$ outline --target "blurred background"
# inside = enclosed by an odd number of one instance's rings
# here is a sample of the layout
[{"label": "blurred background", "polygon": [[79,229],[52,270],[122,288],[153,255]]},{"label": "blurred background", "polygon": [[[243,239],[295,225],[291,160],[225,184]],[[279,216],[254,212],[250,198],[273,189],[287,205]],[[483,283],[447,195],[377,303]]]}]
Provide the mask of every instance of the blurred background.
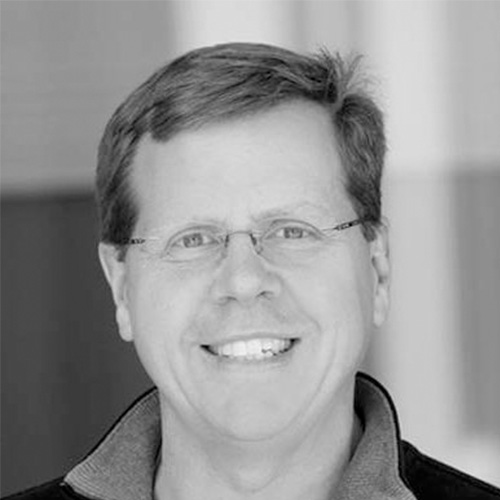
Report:
[{"label": "blurred background", "polygon": [[98,265],[96,221],[92,189],[97,144],[108,117],[125,96],[162,64],[192,47],[226,41],[257,41],[277,44],[300,51],[313,51],[322,46],[346,54],[354,52],[365,54],[365,66],[374,77],[378,100],[386,112],[390,148],[384,188],[385,212],[390,221],[393,265],[392,312],[387,326],[377,334],[365,368],[387,385],[398,407],[403,435],[425,452],[500,486],[500,22],[500,3],[493,1],[194,1],[1,1],[1,304],[2,491],[4,495],[64,473],[87,453],[120,413],[150,384],[129,345],[121,342],[116,332],[112,302]]}]

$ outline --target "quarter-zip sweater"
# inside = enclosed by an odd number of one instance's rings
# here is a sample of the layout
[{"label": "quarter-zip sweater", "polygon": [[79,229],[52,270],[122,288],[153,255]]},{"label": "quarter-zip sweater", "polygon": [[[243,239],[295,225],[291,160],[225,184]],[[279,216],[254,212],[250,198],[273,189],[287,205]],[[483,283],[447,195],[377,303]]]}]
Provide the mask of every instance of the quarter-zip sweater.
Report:
[{"label": "quarter-zip sweater", "polygon": [[[356,412],[363,425],[363,434],[353,455],[333,495],[332,500],[420,500],[474,499],[485,500],[500,499],[500,490],[424,455],[411,445],[401,439],[395,409],[388,393],[378,382],[364,374],[358,374],[356,379],[355,402]],[[158,390],[152,389],[138,399],[124,414],[85,459],[63,477],[10,497],[6,500],[153,500],[154,485],[156,466],[161,449],[161,423]]]}]

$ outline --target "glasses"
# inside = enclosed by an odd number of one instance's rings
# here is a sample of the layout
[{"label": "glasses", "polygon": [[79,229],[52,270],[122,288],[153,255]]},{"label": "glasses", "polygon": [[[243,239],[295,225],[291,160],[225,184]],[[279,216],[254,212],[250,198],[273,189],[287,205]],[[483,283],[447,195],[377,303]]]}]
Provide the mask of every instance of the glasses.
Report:
[{"label": "glasses", "polygon": [[366,218],[359,218],[328,228],[320,229],[311,224],[297,220],[273,220],[260,229],[250,230],[242,230],[229,232],[217,226],[209,225],[198,225],[187,228],[172,235],[162,235],[147,237],[135,237],[126,242],[124,246],[138,246],[148,254],[161,261],[176,263],[204,263],[213,262],[225,257],[231,238],[237,235],[248,235],[252,243],[256,253],[268,259],[276,261],[284,259],[298,260],[302,257],[313,254],[329,245],[336,233],[366,222]]}]

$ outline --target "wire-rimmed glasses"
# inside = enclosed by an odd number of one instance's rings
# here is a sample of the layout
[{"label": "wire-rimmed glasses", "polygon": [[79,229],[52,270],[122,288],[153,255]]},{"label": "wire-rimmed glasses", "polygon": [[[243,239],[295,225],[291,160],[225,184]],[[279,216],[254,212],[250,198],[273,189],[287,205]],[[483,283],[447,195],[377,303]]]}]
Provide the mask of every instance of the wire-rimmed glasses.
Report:
[{"label": "wire-rimmed glasses", "polygon": [[132,238],[123,245],[128,246],[137,246],[153,257],[161,261],[176,263],[185,263],[212,262],[224,257],[231,239],[237,235],[248,235],[254,247],[256,253],[272,260],[281,258],[294,259],[306,254],[311,254],[327,245],[337,233],[367,221],[363,217],[349,221],[327,228],[318,228],[308,222],[292,219],[281,219],[270,221],[260,228],[252,230],[245,230],[229,231],[216,225],[204,224],[191,226],[173,234],[169,233],[161,234],[161,229],[157,235],[145,237],[140,236]]}]

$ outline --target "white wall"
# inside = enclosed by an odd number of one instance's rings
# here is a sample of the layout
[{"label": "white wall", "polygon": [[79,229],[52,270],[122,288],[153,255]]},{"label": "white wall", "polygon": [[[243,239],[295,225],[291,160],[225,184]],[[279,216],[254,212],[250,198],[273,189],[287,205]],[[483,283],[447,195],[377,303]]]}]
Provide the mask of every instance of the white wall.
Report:
[{"label": "white wall", "polygon": [[[233,40],[253,40],[279,44],[295,49],[313,50],[323,45],[342,52],[360,51],[366,55],[367,66],[376,76],[379,98],[386,110],[389,151],[385,189],[386,212],[391,222],[394,276],[392,317],[372,350],[370,366],[394,393],[405,434],[423,449],[500,485],[500,429],[467,424],[475,419],[461,362],[468,353],[464,351],[462,274],[460,222],[457,218],[456,180],[497,178],[500,171],[500,57],[500,3],[489,1],[262,1],[188,1],[180,2],[2,2],[2,194],[89,189],[92,183],[96,145],[107,117],[126,94],[167,59],[195,46]],[[474,385],[487,388],[484,398],[498,400],[499,365],[478,357],[471,361],[473,368],[489,362],[489,380],[477,379]],[[492,333],[482,337],[487,351],[497,349],[499,324],[484,324],[481,328]],[[485,265],[497,270],[500,255],[483,252]],[[485,237],[498,239],[498,226],[491,226]],[[486,297],[473,298],[479,304],[489,304]],[[500,405],[492,409],[500,422]],[[488,289],[500,293],[498,282]]]},{"label": "white wall", "polygon": [[1,55],[2,73],[1,90],[2,176],[1,181],[2,193],[33,193],[88,189],[92,188],[97,144],[107,119],[119,102],[156,68],[172,57],[174,50],[171,42],[172,18],[169,14],[168,2],[48,1],[1,1]]}]

